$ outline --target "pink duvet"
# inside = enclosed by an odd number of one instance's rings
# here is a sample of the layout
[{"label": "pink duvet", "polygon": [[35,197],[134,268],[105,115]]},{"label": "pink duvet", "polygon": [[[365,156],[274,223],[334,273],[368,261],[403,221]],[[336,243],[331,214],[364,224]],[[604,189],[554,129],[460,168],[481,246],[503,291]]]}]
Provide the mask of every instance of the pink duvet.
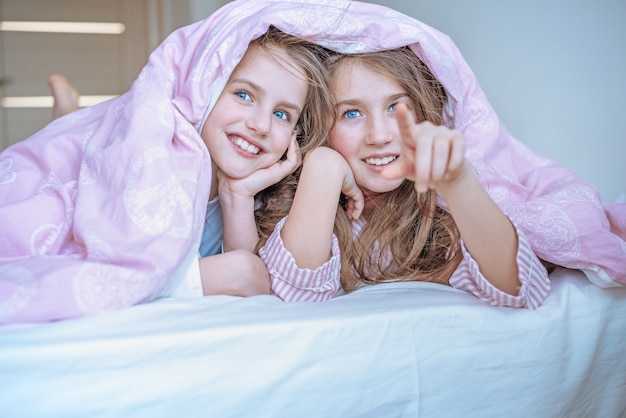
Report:
[{"label": "pink duvet", "polygon": [[447,115],[466,136],[469,158],[491,196],[524,231],[539,256],[557,264],[582,270],[599,286],[626,285],[626,204],[604,205],[596,189],[556,163],[535,154],[505,131],[463,58],[448,37],[411,18],[381,6],[349,1],[286,1],[254,0],[231,2],[204,20],[176,31],[155,50],[129,92],[117,98],[56,120],[38,133],[0,153],[0,323],[47,321],[78,317],[147,302],[158,298],[189,256],[196,254],[211,180],[210,158],[197,130],[250,41],[267,30],[270,23],[287,32],[316,41],[341,52],[354,53],[411,45],[445,86],[452,100]]}]

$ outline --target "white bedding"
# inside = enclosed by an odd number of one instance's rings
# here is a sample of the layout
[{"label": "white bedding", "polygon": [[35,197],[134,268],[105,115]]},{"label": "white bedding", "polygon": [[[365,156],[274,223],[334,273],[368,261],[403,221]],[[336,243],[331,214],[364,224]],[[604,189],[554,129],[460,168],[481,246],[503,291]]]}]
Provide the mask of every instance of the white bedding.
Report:
[{"label": "white bedding", "polygon": [[535,311],[491,307],[456,289],[427,283],[407,283],[372,286],[324,303],[285,303],[272,296],[245,298],[221,296],[192,299],[169,299],[99,316],[50,324],[0,327],[0,415],[12,417],[341,417],[614,417],[626,416],[626,288],[601,289],[593,285],[578,271],[557,270],[553,275],[553,289],[544,305]]}]

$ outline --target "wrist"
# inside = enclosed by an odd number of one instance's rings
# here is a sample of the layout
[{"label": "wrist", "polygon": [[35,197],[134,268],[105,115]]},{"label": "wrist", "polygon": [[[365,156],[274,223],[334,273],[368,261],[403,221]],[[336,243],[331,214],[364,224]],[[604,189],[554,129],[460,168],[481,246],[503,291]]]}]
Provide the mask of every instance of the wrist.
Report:
[{"label": "wrist", "polygon": [[249,196],[240,194],[233,191],[229,189],[220,190],[219,196],[218,194],[220,204],[223,212],[236,210],[234,209],[238,208],[247,209],[253,210],[254,204],[254,196]]},{"label": "wrist", "polygon": [[447,201],[453,199],[457,196],[461,196],[467,193],[471,194],[476,190],[476,186],[482,188],[471,165],[466,161],[461,172],[454,180],[438,184],[436,188],[438,193]]}]

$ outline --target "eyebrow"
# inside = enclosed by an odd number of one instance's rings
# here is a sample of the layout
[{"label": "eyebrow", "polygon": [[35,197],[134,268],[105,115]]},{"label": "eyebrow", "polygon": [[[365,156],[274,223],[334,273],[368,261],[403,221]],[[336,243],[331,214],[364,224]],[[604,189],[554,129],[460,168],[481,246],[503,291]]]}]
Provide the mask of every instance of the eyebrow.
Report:
[{"label": "eyebrow", "polygon": [[[239,78],[231,80],[231,83],[239,83],[248,85],[252,90],[261,91],[259,92],[264,93],[266,89],[263,88],[257,84],[245,78]],[[299,106],[293,103],[287,101],[283,101],[278,104],[284,107],[290,108],[294,111],[298,113],[298,116],[302,111]]]},{"label": "eyebrow", "polygon": [[[334,107],[347,106],[353,106],[358,105],[363,101],[359,99],[349,99],[347,100],[341,101],[336,103]],[[401,98],[408,97],[409,97],[409,93],[400,93],[392,95],[387,98],[388,101],[395,101]]]},{"label": "eyebrow", "polygon": [[335,107],[346,106],[351,106],[356,105],[360,103],[360,100],[351,99],[349,100],[341,101],[336,103],[335,106]]}]

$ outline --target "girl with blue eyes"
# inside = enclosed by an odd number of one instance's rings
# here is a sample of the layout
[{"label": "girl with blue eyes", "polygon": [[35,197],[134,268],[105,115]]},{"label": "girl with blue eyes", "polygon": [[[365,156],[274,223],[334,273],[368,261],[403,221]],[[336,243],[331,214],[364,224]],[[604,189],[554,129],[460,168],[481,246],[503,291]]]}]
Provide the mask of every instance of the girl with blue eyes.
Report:
[{"label": "girl with blue eyes", "polygon": [[[302,37],[292,36],[257,19],[230,27],[227,23],[241,21],[238,5],[226,5],[222,13],[175,31],[153,53],[130,91],[99,105],[78,109],[78,92],[61,74],[50,77],[49,86],[55,98],[54,121],[27,140],[15,144],[0,153],[0,219],[4,220],[0,242],[0,324],[53,321],[92,315],[145,303],[164,297],[198,297],[215,294],[245,295],[270,294],[269,273],[256,252],[260,238],[254,211],[261,213],[260,222],[274,222],[273,190],[293,183],[296,169],[307,152],[326,141],[332,122],[327,116],[333,111],[324,63],[328,50]],[[243,6],[266,8],[267,4],[252,1]]]},{"label": "girl with blue eyes", "polygon": [[549,292],[548,272],[523,235],[494,202],[483,188],[465,156],[465,140],[460,131],[448,127],[443,119],[447,98],[444,89],[418,57],[408,47],[394,50],[356,55],[334,55],[329,59],[330,87],[335,106],[335,121],[326,147],[320,147],[310,152],[304,159],[297,189],[289,214],[280,223],[259,252],[271,273],[272,289],[281,299],[321,301],[332,298],[340,291],[351,291],[365,285],[397,281],[424,281],[441,283],[465,290],[491,305],[533,308],[539,306]]},{"label": "girl with blue eyes", "polygon": [[[266,34],[251,43],[241,61],[233,71],[201,130],[201,136],[209,152],[212,164],[212,181],[204,230],[200,250],[201,295],[228,294],[242,296],[271,293],[269,275],[263,261],[255,254],[259,238],[254,209],[263,210],[263,205],[256,200],[262,198],[269,188],[292,174],[301,163],[301,156],[324,140],[330,126],[326,116],[331,107],[322,60],[325,50],[311,43],[270,28]],[[200,284],[196,282],[177,288],[172,295],[199,294]]]},{"label": "girl with blue eyes", "polygon": [[[270,27],[267,33],[252,42],[240,62],[233,71],[201,130],[201,137],[209,152],[212,165],[212,182],[199,252],[200,278],[189,274],[182,283],[177,282],[166,292],[166,296],[196,296],[218,294],[245,296],[270,293],[269,275],[263,261],[256,255],[259,239],[258,222],[273,225],[279,220],[283,209],[278,197],[285,190],[293,189],[296,180],[293,173],[301,163],[303,155],[325,141],[332,122],[326,117],[331,110],[326,70],[322,62],[328,50]],[[78,93],[63,75],[53,74],[48,81],[54,98],[54,117],[58,118],[78,109]]]}]

